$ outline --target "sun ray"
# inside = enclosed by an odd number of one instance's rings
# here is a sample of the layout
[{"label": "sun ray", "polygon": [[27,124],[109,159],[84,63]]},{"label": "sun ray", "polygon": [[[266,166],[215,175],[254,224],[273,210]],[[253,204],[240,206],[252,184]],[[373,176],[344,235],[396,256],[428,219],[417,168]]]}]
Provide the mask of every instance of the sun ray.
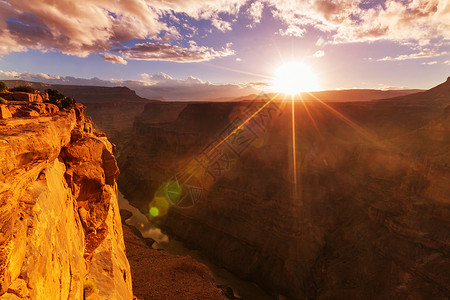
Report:
[{"label": "sun ray", "polygon": [[335,114],[342,120],[352,128],[359,134],[364,138],[378,146],[382,148],[384,148],[387,146],[382,143],[372,134],[360,126],[332,107],[313,94],[311,93],[307,93],[314,98],[320,103]]},{"label": "sun ray", "polygon": [[291,119],[292,127],[292,138],[293,166],[293,171],[294,191],[294,199],[297,200],[298,196],[297,170],[296,151],[296,138],[295,117],[295,104],[294,95],[291,95],[292,111],[291,115],[292,121]]},{"label": "sun ray", "polygon": [[214,151],[216,149],[227,140],[234,134],[238,131],[246,124],[250,121],[256,116],[267,106],[273,101],[274,101],[278,94],[277,94],[268,101],[262,106],[254,113],[249,117],[241,124],[238,126],[229,134],[223,139],[213,148],[208,152],[210,152]]},{"label": "sun ray", "polygon": [[209,63],[204,62],[203,64],[219,69],[230,71],[237,73],[248,75],[256,76],[262,78],[272,80],[273,78],[272,76],[251,72],[241,70],[233,68],[222,66],[220,66]]},{"label": "sun ray", "polygon": [[305,107],[305,112],[306,110],[307,114],[312,122],[314,127],[321,138],[322,138],[322,135],[318,126],[309,109],[306,104],[301,95],[300,94],[301,100],[301,101],[304,107]]},{"label": "sun ray", "polygon": [[[219,142],[211,149],[207,152],[207,154],[211,154],[213,152],[225,142],[234,134],[238,132],[241,129],[250,121],[255,117],[266,107],[272,102],[280,95],[276,94],[271,98],[262,106],[255,112],[243,122],[238,126],[230,133]],[[184,181],[187,181],[192,178],[193,175],[194,177],[194,172],[203,165],[206,161],[206,159],[204,159],[204,161],[197,162],[197,167],[196,167],[192,170],[191,175]]]}]

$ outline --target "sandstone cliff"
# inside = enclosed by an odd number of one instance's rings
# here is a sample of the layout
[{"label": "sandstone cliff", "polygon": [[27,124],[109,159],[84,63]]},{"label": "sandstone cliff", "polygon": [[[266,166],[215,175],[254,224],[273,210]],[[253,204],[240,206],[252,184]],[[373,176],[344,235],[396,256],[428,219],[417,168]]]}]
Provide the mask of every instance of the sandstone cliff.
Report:
[{"label": "sandstone cliff", "polygon": [[92,124],[84,115],[84,108],[81,104],[68,111],[59,111],[49,104],[40,104],[38,108],[32,104],[21,108],[33,113],[0,120],[0,261],[0,299],[84,299],[133,299],[130,268],[125,253],[121,222],[117,201],[117,184],[118,169],[112,152],[114,147],[105,136],[92,130]]}]

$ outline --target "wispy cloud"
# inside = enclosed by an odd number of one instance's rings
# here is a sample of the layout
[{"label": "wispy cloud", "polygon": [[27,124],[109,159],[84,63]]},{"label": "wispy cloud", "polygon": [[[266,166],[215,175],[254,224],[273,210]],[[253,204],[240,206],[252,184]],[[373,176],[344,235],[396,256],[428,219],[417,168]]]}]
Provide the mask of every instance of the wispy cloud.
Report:
[{"label": "wispy cloud", "polygon": [[436,57],[442,56],[447,54],[448,53],[444,51],[444,52],[437,53],[431,52],[423,52],[408,54],[400,55],[395,57],[387,56],[377,60],[378,61],[399,61],[417,59]]},{"label": "wispy cloud", "polygon": [[278,33],[283,36],[290,36],[301,37],[305,34],[306,30],[300,26],[294,24],[290,24],[286,29],[279,29]]},{"label": "wispy cloud", "polygon": [[264,3],[260,1],[256,1],[251,4],[247,12],[252,22],[249,26],[249,27],[253,27],[256,25],[254,24],[260,23],[262,17],[262,13],[264,8]]},{"label": "wispy cloud", "polygon": [[322,57],[326,54],[325,53],[323,50],[320,50],[316,51],[313,55],[313,57],[318,57],[316,58]]},{"label": "wispy cloud", "polygon": [[438,63],[437,61],[431,61],[429,62],[423,62],[420,64],[425,65],[434,65]]},{"label": "wispy cloud", "polygon": [[232,30],[231,22],[226,21],[218,19],[212,19],[212,25],[216,28],[223,32]]},{"label": "wispy cloud", "polygon": [[127,62],[123,57],[109,53],[100,53],[99,55],[104,58],[104,60],[112,62],[113,64],[116,63],[126,65],[127,63]]},{"label": "wispy cloud", "polygon": [[167,44],[160,44],[147,42],[145,43],[138,44],[131,48],[116,50],[122,54],[126,59],[139,60],[149,60],[147,61],[156,60],[162,61],[164,60],[180,62],[192,62],[207,61],[219,57],[234,55],[236,53],[230,48],[232,44],[227,44],[222,50],[216,50],[212,48],[202,46],[198,46],[195,42],[191,42],[189,48],[184,48],[179,46]]}]

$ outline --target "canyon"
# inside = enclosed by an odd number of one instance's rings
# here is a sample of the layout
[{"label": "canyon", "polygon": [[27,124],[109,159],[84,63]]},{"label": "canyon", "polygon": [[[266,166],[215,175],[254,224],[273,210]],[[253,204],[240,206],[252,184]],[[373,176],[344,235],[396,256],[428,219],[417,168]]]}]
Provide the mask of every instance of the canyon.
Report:
[{"label": "canyon", "polygon": [[[32,141],[33,153],[45,153],[36,158],[30,154],[17,153],[18,167],[2,167],[7,174],[13,169],[23,172],[36,160],[56,161],[49,169],[55,168],[60,180],[76,205],[74,224],[83,229],[69,233],[85,243],[75,242],[76,254],[102,244],[101,236],[108,232],[111,218],[116,227],[121,224],[116,204],[108,203],[109,194],[114,194],[116,179],[121,192],[155,224],[193,249],[197,249],[217,264],[246,280],[256,282],[277,299],[315,299],[410,298],[445,299],[450,292],[448,271],[450,234],[450,83],[450,79],[431,90],[381,100],[363,101],[372,99],[370,94],[361,97],[360,91],[318,95],[319,99],[292,102],[267,95],[240,98],[230,102],[168,102],[143,99],[127,88],[65,87],[73,95],[79,95],[94,123],[90,123],[81,112],[58,112],[50,107],[37,109],[42,116],[28,116],[0,121],[9,125],[1,130],[4,141],[23,134],[10,135],[9,128],[16,126],[30,135],[39,131],[36,124],[54,124],[68,118],[76,123],[59,131],[70,137],[49,139],[57,143],[48,149]],[[167,292],[167,282],[183,283],[186,275],[194,280],[191,290],[184,285],[175,287],[181,294],[221,299],[225,296],[219,291],[207,269],[188,258],[180,260],[150,247],[146,240],[135,236],[136,231],[124,225],[126,253],[132,271],[121,279],[133,277],[133,292],[140,298],[164,299],[175,295]],[[4,240],[13,245],[18,216],[24,209],[22,194],[29,182],[25,178],[19,189],[5,186],[3,193],[18,191],[12,201],[2,198],[2,220],[6,220]],[[6,268],[2,273],[2,293],[18,295],[16,285],[24,286],[23,280],[33,281]],[[15,252],[6,247],[2,249],[2,259],[21,264],[24,259],[9,258]],[[105,136],[94,131],[92,127],[105,131],[117,148],[111,157],[114,148]],[[89,275],[90,269],[82,269],[81,274],[93,283],[97,275]],[[72,279],[77,291],[84,280]],[[109,218],[108,205],[114,207],[114,217]],[[158,268],[158,262],[167,261],[167,268]],[[116,241],[120,244],[121,231],[117,229]],[[150,283],[154,280],[161,283],[159,289]],[[116,171],[114,155],[120,169],[120,176]],[[37,246],[28,241],[30,252]],[[4,144],[4,153],[8,153],[9,145]],[[6,166],[15,160],[5,159]],[[97,199],[91,204],[86,198]],[[25,137],[20,144],[27,145]]]},{"label": "canyon", "polygon": [[3,92],[4,96],[10,100],[0,105],[0,216],[1,223],[0,242],[0,299],[186,299],[187,294],[192,298],[199,296],[210,299],[225,299],[224,291],[215,286],[214,279],[207,268],[189,257],[175,256],[154,249],[142,238],[137,230],[126,225],[122,229],[122,219],[119,213],[117,183],[119,171],[114,155],[115,145],[111,143],[104,133],[95,130],[90,119],[85,116],[85,106],[77,103],[71,108],[63,109],[54,104],[42,101],[49,98],[46,93]]},{"label": "canyon", "polygon": [[[133,135],[122,149],[118,161],[122,174],[119,178],[119,186],[122,193],[155,223],[241,277],[258,283],[275,297],[287,297],[291,299],[408,298],[446,299],[449,293],[450,191],[450,79],[442,84],[427,91],[381,100],[354,102],[299,101],[294,103],[268,97],[221,103],[147,103],[144,111],[135,118]],[[170,106],[171,114],[159,115],[158,111],[167,111]]]}]

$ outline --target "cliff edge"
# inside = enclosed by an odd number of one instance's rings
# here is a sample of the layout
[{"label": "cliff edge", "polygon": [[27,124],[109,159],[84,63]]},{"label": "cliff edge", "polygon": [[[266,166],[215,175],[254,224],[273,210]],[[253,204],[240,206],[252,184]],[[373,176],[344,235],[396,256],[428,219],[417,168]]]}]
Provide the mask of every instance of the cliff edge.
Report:
[{"label": "cliff edge", "polygon": [[79,104],[69,110],[59,111],[55,105],[46,103],[11,103],[11,105],[1,105],[2,115],[0,121],[0,299],[133,299],[130,268],[125,252],[122,228],[117,199],[117,187],[116,182],[119,171],[113,153],[114,147],[103,134],[94,131],[90,120],[85,118],[85,107]]}]

